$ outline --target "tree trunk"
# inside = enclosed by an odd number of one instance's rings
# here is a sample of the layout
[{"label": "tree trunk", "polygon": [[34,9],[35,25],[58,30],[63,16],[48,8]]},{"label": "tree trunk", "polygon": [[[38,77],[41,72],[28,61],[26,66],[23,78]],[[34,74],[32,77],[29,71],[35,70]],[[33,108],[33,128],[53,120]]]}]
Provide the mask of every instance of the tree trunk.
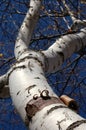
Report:
[{"label": "tree trunk", "polygon": [[73,129],[77,130],[81,129],[85,130],[86,128],[86,120],[82,118],[78,115],[72,110],[67,107],[58,97],[52,90],[48,84],[46,79],[44,75],[45,66],[44,65],[44,57],[41,53],[32,51],[30,53],[30,51],[25,54],[27,56],[19,61],[12,67],[8,74],[9,76],[9,82],[10,92],[14,105],[25,123],[30,130],[53,130],[51,129],[58,130],[68,130]]}]

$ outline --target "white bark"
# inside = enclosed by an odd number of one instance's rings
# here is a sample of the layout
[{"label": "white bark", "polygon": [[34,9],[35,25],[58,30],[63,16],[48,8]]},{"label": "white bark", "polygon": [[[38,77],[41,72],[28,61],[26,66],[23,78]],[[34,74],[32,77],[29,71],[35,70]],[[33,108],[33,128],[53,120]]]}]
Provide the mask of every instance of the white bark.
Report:
[{"label": "white bark", "polygon": [[15,48],[15,57],[18,58],[21,54],[27,50],[28,46],[30,43],[31,37],[34,29],[36,25],[37,21],[39,17],[40,8],[41,4],[41,0],[30,0],[30,2],[29,11],[28,11],[24,20],[19,31],[19,33],[16,41]]},{"label": "white bark", "polygon": [[81,48],[85,48],[86,44],[86,28],[82,29],[80,29],[82,30],[78,33],[71,34],[63,36],[60,38],[56,40],[56,42],[45,51],[43,51],[44,54],[46,58],[46,68],[45,66],[46,72],[54,72],[58,70],[59,70],[59,69],[64,61],[71,56],[74,52],[78,52]]},{"label": "white bark", "polygon": [[[34,129],[41,130],[39,129],[44,130],[74,130],[72,129],[77,130],[82,130],[80,129],[85,130],[86,128],[86,124],[85,126],[86,121],[84,120],[74,112],[71,110],[65,107],[67,106],[59,104],[58,104],[55,104],[51,105],[47,107],[46,107],[41,111],[36,114],[36,116],[34,116],[32,122],[30,124],[30,129],[32,130],[36,130]],[[82,124],[78,125],[78,122],[83,122]],[[75,127],[73,123],[74,123],[76,122],[77,125]]]},{"label": "white bark", "polygon": [[39,60],[43,58],[42,57],[40,53],[38,53],[39,58],[33,57],[31,58],[30,56],[31,54],[34,55],[34,53],[37,55],[37,53],[33,52],[31,51],[30,53],[30,51],[28,52],[27,53],[28,56],[27,56],[16,63],[11,70],[10,69],[8,76],[9,74],[9,81],[10,93],[14,104],[16,108],[20,114],[23,120],[25,121],[26,114],[25,109],[27,102],[31,100],[32,98],[33,100],[34,95],[37,95],[39,97],[43,90],[48,90],[51,97],[52,95],[56,96],[52,90],[49,86],[45,77],[44,74],[42,67],[44,66],[44,63]]},{"label": "white bark", "polygon": [[[27,49],[27,45],[29,45],[31,37],[36,22],[37,22],[41,0],[31,0],[29,13],[27,13],[27,14],[21,28],[15,45],[15,56],[17,60],[15,64],[14,64],[8,72],[7,75],[1,77],[0,79],[1,85],[5,80],[5,84],[7,80],[9,84],[10,93],[13,103],[15,106],[21,117],[26,124],[29,130],[53,130],[51,129],[58,130],[70,130],[72,129],[77,130],[86,129],[86,120],[81,117],[71,110],[65,105],[63,103],[53,91],[49,85],[45,77],[45,72],[53,72],[59,69],[64,60],[71,56],[73,53],[78,51],[84,47],[86,46],[86,28],[82,29],[79,33],[72,34],[70,35],[64,36],[58,39],[48,50],[40,52],[37,52],[30,50]],[[36,21],[34,18],[36,18],[37,17]],[[29,37],[30,32],[31,34]]]},{"label": "white bark", "polygon": [[[10,94],[12,98],[14,104],[21,117],[26,124],[29,130],[36,130],[34,129],[41,130],[53,130],[51,129],[58,130],[69,130],[73,128],[75,128],[75,130],[78,130],[82,128],[84,130],[86,129],[86,127],[85,123],[86,123],[85,119],[84,119],[71,110],[61,102],[55,103],[53,102],[50,106],[50,104],[46,106],[41,109],[37,108],[34,103],[30,104],[31,100],[34,102],[35,101],[40,98],[45,101],[49,100],[48,99],[48,96],[50,97],[49,102],[53,96],[54,97],[58,98],[58,97],[52,90],[47,82],[47,81],[44,75],[44,57],[41,53],[32,51],[30,53],[30,51],[26,53],[29,56],[26,56],[21,59],[14,65],[8,73],[9,77],[9,80]],[[28,116],[28,112],[27,114],[25,107],[26,109],[27,104],[31,105],[32,105],[31,108],[27,108],[30,109],[28,110],[31,115],[31,117]],[[36,107],[37,111],[35,114],[32,114],[34,110],[33,109],[34,105]],[[49,92],[49,93],[47,96],[45,91]],[[35,55],[36,53],[36,57],[31,56],[31,55]],[[40,104],[39,100],[38,103]],[[31,111],[32,108],[33,111]],[[45,98],[46,96],[46,100]]]}]

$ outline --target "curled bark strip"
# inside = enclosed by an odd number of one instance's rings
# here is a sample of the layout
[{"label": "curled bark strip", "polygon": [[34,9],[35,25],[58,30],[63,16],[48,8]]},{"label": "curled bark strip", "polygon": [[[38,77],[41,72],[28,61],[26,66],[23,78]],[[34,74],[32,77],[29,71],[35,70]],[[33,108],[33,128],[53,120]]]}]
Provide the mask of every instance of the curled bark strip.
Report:
[{"label": "curled bark strip", "polygon": [[56,103],[64,104],[60,99],[55,97],[51,97],[46,99],[41,97],[36,98],[38,99],[33,99],[28,102],[25,109],[28,117],[30,121],[32,117],[39,111],[43,109],[43,108],[52,104],[58,104]]}]

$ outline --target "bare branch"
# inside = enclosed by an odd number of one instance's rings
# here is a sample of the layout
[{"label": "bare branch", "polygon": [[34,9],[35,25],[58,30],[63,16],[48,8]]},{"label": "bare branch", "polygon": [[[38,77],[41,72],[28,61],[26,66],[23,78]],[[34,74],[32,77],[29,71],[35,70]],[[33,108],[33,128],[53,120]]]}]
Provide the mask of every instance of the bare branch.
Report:
[{"label": "bare branch", "polygon": [[73,24],[71,28],[72,29],[70,30],[77,31],[82,28],[85,27],[86,27],[86,20],[81,21],[81,20],[76,18],[66,3],[65,0],[62,0],[63,3],[69,14],[73,22]]}]

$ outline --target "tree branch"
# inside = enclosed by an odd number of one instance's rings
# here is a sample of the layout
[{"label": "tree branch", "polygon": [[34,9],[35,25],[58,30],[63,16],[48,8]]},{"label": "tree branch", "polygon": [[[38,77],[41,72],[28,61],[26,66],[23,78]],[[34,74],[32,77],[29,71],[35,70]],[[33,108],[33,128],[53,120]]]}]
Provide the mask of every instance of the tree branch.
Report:
[{"label": "tree branch", "polygon": [[23,52],[26,50],[27,50],[28,46],[30,43],[31,37],[34,29],[39,17],[39,15],[41,4],[41,0],[30,0],[30,6],[28,7],[30,7],[28,12],[27,13],[25,18],[23,22],[19,31],[18,36],[16,40],[15,49],[15,57],[18,58],[21,54]]},{"label": "tree branch", "polygon": [[79,33],[70,34],[60,37],[62,38],[57,39],[55,43],[51,46],[47,49],[49,50],[42,51],[44,54],[46,58],[45,61],[46,61],[45,65],[46,63],[45,67],[45,71],[50,73],[53,72],[54,72],[60,69],[60,67],[64,61],[68,58],[75,52],[77,52],[86,46],[86,28],[82,29],[81,29]]}]

